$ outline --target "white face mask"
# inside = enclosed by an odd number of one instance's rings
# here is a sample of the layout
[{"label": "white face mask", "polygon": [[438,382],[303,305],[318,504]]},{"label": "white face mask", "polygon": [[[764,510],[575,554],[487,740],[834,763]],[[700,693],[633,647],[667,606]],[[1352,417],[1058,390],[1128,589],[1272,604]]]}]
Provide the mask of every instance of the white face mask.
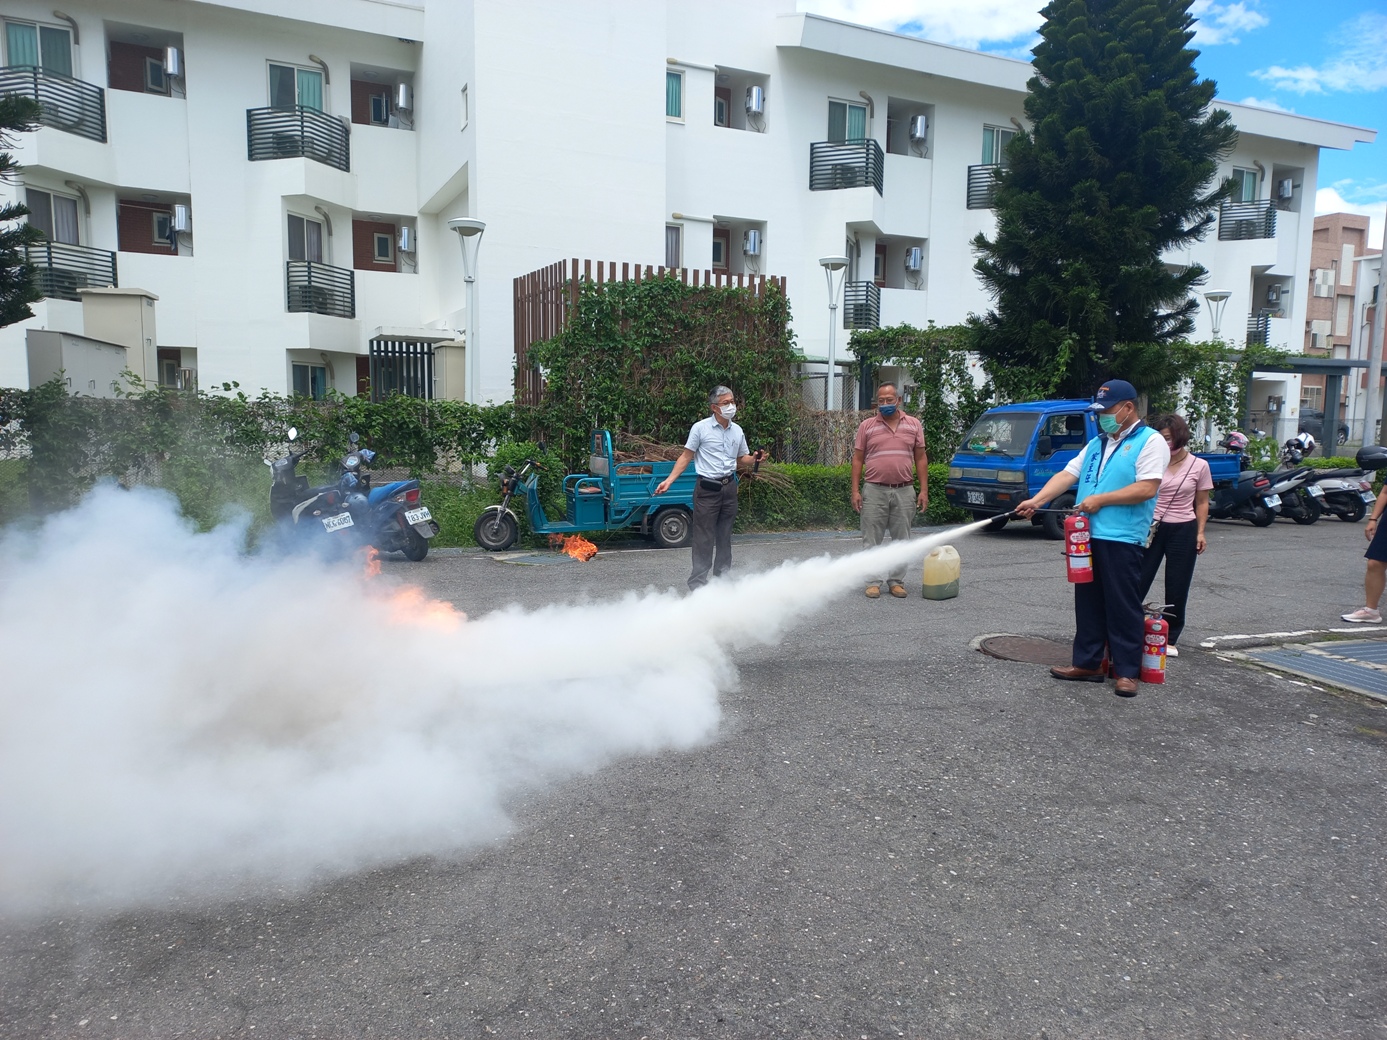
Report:
[{"label": "white face mask", "polygon": [[737,410],[735,404],[728,404],[720,407],[719,412],[723,418],[730,420],[735,417]]}]

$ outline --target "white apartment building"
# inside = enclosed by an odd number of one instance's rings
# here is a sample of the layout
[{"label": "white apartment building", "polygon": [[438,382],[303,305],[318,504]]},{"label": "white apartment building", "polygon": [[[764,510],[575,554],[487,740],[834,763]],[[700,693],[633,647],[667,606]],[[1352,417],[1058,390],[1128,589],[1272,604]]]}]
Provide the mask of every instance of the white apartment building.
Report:
[{"label": "white apartment building", "polygon": [[[234,380],[247,392],[355,393],[369,377],[376,389],[505,401],[514,381],[513,278],[568,257],[786,277],[798,344],[808,358],[826,358],[831,311],[820,256],[849,256],[838,326],[953,324],[990,305],[973,272],[972,236],[995,229],[987,195],[992,171],[1021,120],[1029,64],[794,12],[794,0],[297,0],[65,0],[61,15],[41,0],[5,0],[0,90],[39,97],[46,125],[17,142],[23,177],[0,194],[27,200],[52,244],[33,251],[48,294],[31,320],[0,330],[0,385],[27,385],[29,329],[122,344],[146,379],[214,387]],[[1297,346],[1303,339],[1318,151],[1373,141],[1374,131],[1228,104],[1242,135],[1223,169],[1240,187],[1207,239],[1170,262],[1202,262],[1226,297],[1219,315],[1221,336]],[[447,227],[455,216],[482,221],[470,319],[461,242]],[[1213,335],[1214,307],[1202,307],[1196,337]],[[464,329],[476,346],[462,382]]]}]

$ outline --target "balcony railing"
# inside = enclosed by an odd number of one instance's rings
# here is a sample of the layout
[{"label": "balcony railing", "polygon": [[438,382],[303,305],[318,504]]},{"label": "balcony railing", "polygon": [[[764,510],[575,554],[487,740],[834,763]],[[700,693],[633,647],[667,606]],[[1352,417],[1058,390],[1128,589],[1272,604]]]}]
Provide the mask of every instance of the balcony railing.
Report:
[{"label": "balcony railing", "polygon": [[993,207],[996,171],[1000,168],[996,163],[968,166],[967,189],[967,200],[966,205],[968,209],[989,209]]},{"label": "balcony railing", "polygon": [[43,297],[76,301],[80,301],[78,289],[113,287],[117,286],[117,266],[115,252],[77,245],[47,241],[24,246],[25,260],[34,267],[36,282]]},{"label": "balcony railing", "polygon": [[343,171],[350,171],[350,135],[348,126],[340,120],[317,109],[300,106],[286,108],[260,108],[247,110],[248,160],[253,161],[303,157],[315,160]]},{"label": "balcony railing", "polygon": [[1219,206],[1218,240],[1245,240],[1274,238],[1276,233],[1276,206],[1271,200],[1251,202],[1224,202]]},{"label": "balcony railing", "polygon": [[40,107],[39,123],[102,143],[107,140],[106,118],[103,89],[87,82],[34,66],[13,66],[0,69],[0,96],[16,94],[34,99]]},{"label": "balcony railing", "polygon": [[880,327],[880,288],[872,281],[845,282],[844,289],[844,329],[875,329]]},{"label": "balcony railing", "polygon": [[348,318],[355,318],[354,274],[352,270],[310,261],[291,260],[286,262],[286,296],[287,310],[292,313],[311,313]]},{"label": "balcony railing", "polygon": [[1248,316],[1245,343],[1266,345],[1269,339],[1271,315],[1266,312]]},{"label": "balcony railing", "polygon": [[879,193],[883,194],[884,172],[884,155],[880,145],[873,139],[859,141],[811,143],[810,191],[831,190],[871,186]]}]

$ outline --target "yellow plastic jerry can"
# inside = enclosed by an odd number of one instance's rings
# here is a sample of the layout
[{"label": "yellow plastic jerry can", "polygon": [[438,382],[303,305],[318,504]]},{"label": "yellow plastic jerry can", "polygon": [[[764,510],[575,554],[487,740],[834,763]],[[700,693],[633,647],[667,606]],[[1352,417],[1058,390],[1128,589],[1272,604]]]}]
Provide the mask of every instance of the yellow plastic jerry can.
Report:
[{"label": "yellow plastic jerry can", "polygon": [[922,595],[925,599],[940,600],[954,598],[959,595],[961,565],[959,555],[952,545],[945,545],[933,549],[925,558],[923,566],[923,580]]}]

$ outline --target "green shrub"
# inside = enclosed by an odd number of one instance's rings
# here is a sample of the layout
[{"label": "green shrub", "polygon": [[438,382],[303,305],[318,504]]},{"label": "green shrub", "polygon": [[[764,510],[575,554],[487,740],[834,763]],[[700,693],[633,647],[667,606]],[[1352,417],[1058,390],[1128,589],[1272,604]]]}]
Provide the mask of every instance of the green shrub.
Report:
[{"label": "green shrub", "polygon": [[[787,464],[775,466],[774,472],[789,482],[784,486],[754,479],[744,480],[736,525],[737,531],[831,529],[850,530],[858,527],[860,522],[850,498],[850,464],[827,466]],[[968,521],[969,514],[946,504],[944,485],[948,472],[947,464],[940,463],[929,466],[930,505],[927,513],[916,518],[916,525],[935,525]]]}]

